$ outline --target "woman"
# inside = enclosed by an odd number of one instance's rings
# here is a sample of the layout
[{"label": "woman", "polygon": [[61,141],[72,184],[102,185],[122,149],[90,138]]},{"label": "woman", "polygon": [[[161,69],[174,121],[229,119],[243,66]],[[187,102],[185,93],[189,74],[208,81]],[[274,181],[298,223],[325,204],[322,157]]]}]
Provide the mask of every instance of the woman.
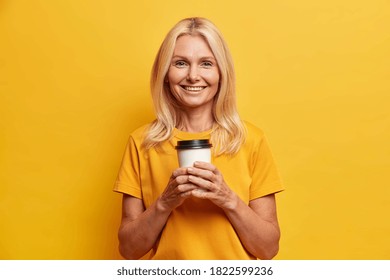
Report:
[{"label": "woman", "polygon": [[[168,33],[159,50],[152,69],[151,90],[157,118],[154,122],[138,129],[132,133],[127,146],[114,190],[123,193],[123,204],[122,221],[119,231],[120,251],[123,257],[130,259],[148,258],[158,259],[271,259],[277,254],[280,235],[276,212],[275,193],[283,189],[271,154],[262,131],[250,124],[239,119],[235,99],[235,78],[232,60],[226,44],[217,28],[205,18],[183,19]],[[212,163],[196,162],[193,167],[179,169],[175,147],[177,140],[209,139],[213,145]]]}]

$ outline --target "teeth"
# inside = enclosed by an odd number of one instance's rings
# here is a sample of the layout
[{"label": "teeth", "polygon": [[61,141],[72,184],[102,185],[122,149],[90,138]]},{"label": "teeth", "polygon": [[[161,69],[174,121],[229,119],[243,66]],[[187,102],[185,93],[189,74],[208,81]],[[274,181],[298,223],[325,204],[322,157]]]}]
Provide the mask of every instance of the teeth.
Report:
[{"label": "teeth", "polygon": [[204,89],[204,87],[198,86],[199,87],[189,86],[185,86],[184,89],[188,91],[199,91],[203,89]]}]

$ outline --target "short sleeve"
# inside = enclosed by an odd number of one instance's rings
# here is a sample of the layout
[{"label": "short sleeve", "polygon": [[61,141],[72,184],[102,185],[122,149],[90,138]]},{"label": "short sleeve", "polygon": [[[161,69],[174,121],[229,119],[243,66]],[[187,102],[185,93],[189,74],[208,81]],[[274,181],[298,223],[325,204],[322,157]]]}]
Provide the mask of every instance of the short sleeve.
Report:
[{"label": "short sleeve", "polygon": [[250,191],[250,200],[251,200],[274,193],[284,190],[281,180],[280,176],[275,163],[274,158],[269,147],[266,137],[262,135],[255,148],[252,155],[252,181]]},{"label": "short sleeve", "polygon": [[114,191],[127,194],[142,199],[142,193],[140,183],[140,168],[139,153],[135,142],[133,138],[134,137],[130,137],[124,153],[122,161],[114,187]]}]

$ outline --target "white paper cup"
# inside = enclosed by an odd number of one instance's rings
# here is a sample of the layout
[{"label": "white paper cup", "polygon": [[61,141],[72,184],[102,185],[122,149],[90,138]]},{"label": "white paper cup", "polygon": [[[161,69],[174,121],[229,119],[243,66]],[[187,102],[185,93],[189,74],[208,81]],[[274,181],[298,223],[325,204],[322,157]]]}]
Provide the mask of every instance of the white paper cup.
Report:
[{"label": "white paper cup", "polygon": [[195,161],[199,161],[211,163],[211,149],[212,145],[208,139],[196,139],[194,140],[190,140],[178,141],[175,149],[177,150],[179,165],[181,167],[192,167]]}]

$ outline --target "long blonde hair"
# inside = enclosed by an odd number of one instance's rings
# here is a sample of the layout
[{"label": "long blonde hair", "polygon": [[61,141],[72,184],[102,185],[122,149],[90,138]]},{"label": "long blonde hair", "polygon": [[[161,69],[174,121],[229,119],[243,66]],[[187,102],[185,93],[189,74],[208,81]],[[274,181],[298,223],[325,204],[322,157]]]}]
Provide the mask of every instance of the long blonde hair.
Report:
[{"label": "long blonde hair", "polygon": [[209,45],[214,55],[218,65],[220,73],[220,87],[213,104],[213,116],[215,120],[211,136],[211,141],[214,147],[214,152],[216,156],[223,154],[231,155],[236,153],[244,142],[246,133],[245,128],[239,116],[236,105],[235,82],[235,77],[233,61],[226,43],[220,32],[213,23],[204,18],[197,17],[184,19],[178,22],[170,31],[165,38],[156,56],[152,69],[150,82],[152,98],[156,115],[156,119],[150,126],[144,138],[143,146],[147,149],[156,147],[161,143],[171,138],[175,127],[180,121],[180,115],[177,109],[176,101],[170,91],[169,86],[165,81],[171,62],[177,38],[183,35],[199,35],[203,37]]}]

